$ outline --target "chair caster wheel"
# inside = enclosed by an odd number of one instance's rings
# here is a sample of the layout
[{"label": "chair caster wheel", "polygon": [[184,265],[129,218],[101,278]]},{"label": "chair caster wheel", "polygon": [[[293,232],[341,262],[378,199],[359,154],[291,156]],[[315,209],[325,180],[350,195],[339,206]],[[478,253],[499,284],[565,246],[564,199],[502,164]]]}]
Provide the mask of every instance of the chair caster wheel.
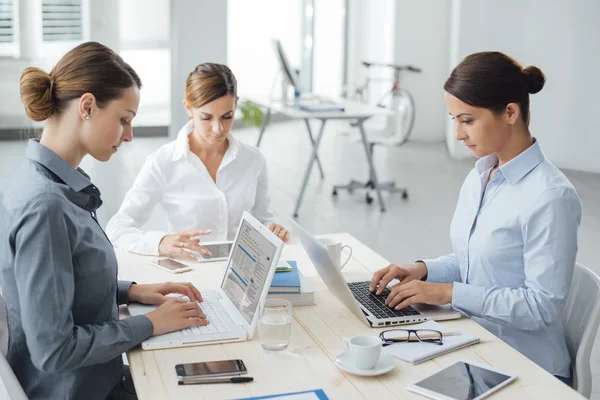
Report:
[{"label": "chair caster wheel", "polygon": [[405,190],[402,195],[402,199],[408,199],[408,192]]},{"label": "chair caster wheel", "polygon": [[368,194],[367,194],[365,199],[367,204],[371,204],[373,201],[373,197],[372,197]]},{"label": "chair caster wheel", "polygon": [[297,218],[298,217],[298,213],[294,213],[293,216],[293,218]]},{"label": "chair caster wheel", "polygon": [[337,196],[338,194],[337,190],[335,188],[332,193],[332,196]]},{"label": "chair caster wheel", "polygon": [[387,210],[385,208],[381,208],[380,210],[381,212],[385,212]]}]

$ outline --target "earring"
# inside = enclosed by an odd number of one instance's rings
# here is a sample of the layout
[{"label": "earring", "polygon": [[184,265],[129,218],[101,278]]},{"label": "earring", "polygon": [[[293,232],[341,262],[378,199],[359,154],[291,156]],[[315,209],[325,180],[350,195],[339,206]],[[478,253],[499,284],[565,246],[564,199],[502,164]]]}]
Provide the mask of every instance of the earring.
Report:
[{"label": "earring", "polygon": [[83,115],[82,113],[82,117],[86,119],[87,120],[91,119],[90,118],[90,116],[84,113]]}]

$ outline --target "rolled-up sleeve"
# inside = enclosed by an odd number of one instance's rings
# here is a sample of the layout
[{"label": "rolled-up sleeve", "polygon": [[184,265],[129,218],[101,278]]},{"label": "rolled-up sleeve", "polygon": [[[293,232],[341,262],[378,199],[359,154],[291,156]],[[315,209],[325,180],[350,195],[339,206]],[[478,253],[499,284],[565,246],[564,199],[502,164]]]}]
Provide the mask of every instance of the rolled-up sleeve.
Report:
[{"label": "rolled-up sleeve", "polygon": [[[42,371],[57,372],[74,369],[106,362],[137,345],[152,335],[153,327],[151,322],[146,316],[138,316],[119,321],[114,321],[93,325],[75,325],[72,312],[75,290],[73,261],[71,251],[73,247],[68,227],[68,216],[59,198],[50,194],[28,205],[28,213],[22,217],[14,237],[15,251],[15,263],[14,268],[18,295],[21,308],[21,319],[33,364]],[[121,292],[127,283],[119,284],[119,298],[126,300],[126,293]]]},{"label": "rolled-up sleeve", "polygon": [[544,325],[549,325],[560,319],[569,293],[577,252],[577,233],[581,218],[581,203],[574,191],[569,188],[556,188],[545,191],[537,200],[523,217],[522,226],[525,279],[523,287],[513,288],[499,288],[475,286],[458,283],[454,284],[452,305],[456,309],[462,311],[469,315],[509,324],[523,330],[535,330]]}]

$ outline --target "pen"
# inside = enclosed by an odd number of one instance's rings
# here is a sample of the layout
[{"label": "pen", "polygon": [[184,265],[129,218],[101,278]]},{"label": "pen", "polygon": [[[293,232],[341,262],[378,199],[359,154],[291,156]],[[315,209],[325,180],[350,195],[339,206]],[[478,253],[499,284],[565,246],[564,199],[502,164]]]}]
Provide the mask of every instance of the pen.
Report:
[{"label": "pen", "polygon": [[201,384],[224,383],[245,383],[253,381],[253,377],[233,377],[231,378],[205,378],[193,379],[179,380],[179,385],[194,384]]}]

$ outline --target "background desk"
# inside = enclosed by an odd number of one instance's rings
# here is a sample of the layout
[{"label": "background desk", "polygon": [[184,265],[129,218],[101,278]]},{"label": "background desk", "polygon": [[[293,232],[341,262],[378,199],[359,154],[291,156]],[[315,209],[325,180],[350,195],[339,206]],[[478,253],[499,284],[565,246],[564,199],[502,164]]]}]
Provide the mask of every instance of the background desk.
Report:
[{"label": "background desk", "polygon": [[[370,176],[375,184],[375,189],[380,207],[381,211],[385,211],[385,205],[379,188],[377,184],[378,180],[371,154],[368,147],[367,138],[364,128],[364,121],[376,115],[387,115],[392,114],[390,110],[346,99],[336,99],[336,103],[344,107],[344,112],[337,111],[333,112],[323,111],[306,111],[293,107],[288,106],[280,101],[273,101],[262,98],[249,97],[246,99],[266,109],[266,114],[262,124],[257,142],[257,147],[260,146],[263,135],[269,122],[272,113],[280,113],[292,119],[301,119],[305,121],[307,129],[313,148],[313,152],[309,161],[297,200],[293,216],[297,217],[312,168],[315,161],[317,162],[322,179],[324,175],[318,156],[318,149],[323,135],[326,122],[330,120],[344,120],[355,121],[357,127],[358,127],[370,172]],[[313,136],[309,121],[311,119],[315,119],[321,122],[319,130],[316,139]]]},{"label": "background desk", "polygon": [[[343,351],[342,337],[364,334],[376,335],[381,330],[366,327],[335,298],[325,287],[301,246],[294,240],[284,248],[282,258],[297,260],[299,267],[317,289],[315,306],[294,308],[291,343],[287,351],[276,355],[264,353],[256,335],[252,340],[238,343],[148,351],[137,348],[127,353],[139,399],[212,399],[235,398],[323,388],[330,399],[424,399],[406,390],[406,386],[457,360],[464,359],[499,368],[518,375],[518,380],[494,395],[491,399],[584,399],[580,395],[483,328],[468,318],[442,322],[456,330],[478,336],[481,343],[415,366],[398,360],[398,367],[388,374],[377,377],[361,377],[348,374],[338,369],[332,360]],[[194,270],[177,276],[148,265],[150,258],[117,250],[119,265],[119,278],[133,280],[139,283],[152,283],[166,281],[190,281],[202,289],[219,285],[224,263],[192,263]],[[174,366],[179,363],[184,363],[237,358],[243,359],[255,381],[248,384],[229,384],[178,386]],[[347,279],[370,278],[371,272],[390,263],[348,234],[330,235],[353,247],[353,256],[343,271]]]}]

